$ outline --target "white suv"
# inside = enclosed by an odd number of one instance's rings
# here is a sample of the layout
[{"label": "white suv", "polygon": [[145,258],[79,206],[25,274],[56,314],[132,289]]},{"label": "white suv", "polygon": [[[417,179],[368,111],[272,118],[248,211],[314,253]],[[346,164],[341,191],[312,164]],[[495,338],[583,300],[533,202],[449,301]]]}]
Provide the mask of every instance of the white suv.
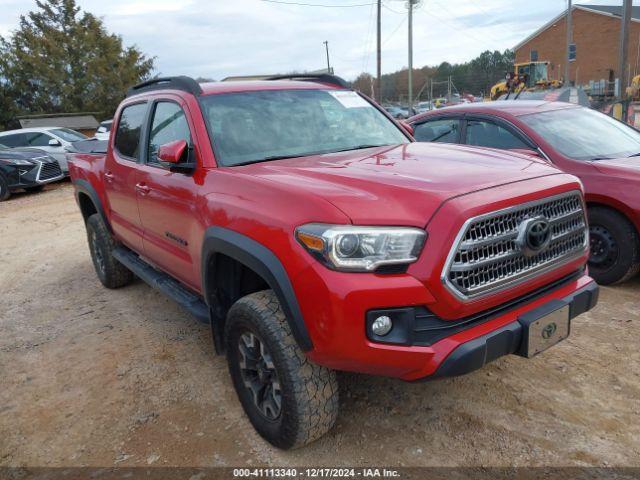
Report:
[{"label": "white suv", "polygon": [[86,140],[88,137],[76,131],[67,128],[59,127],[39,127],[37,128],[29,128],[0,132],[0,143],[12,148],[19,147],[33,147],[45,151],[51,156],[57,160],[64,174],[68,176],[68,169],[66,157],[66,150],[71,147],[72,143],[81,140]]},{"label": "white suv", "polygon": [[97,140],[109,140],[110,132],[113,122],[113,120],[106,120],[101,122],[94,136]]}]

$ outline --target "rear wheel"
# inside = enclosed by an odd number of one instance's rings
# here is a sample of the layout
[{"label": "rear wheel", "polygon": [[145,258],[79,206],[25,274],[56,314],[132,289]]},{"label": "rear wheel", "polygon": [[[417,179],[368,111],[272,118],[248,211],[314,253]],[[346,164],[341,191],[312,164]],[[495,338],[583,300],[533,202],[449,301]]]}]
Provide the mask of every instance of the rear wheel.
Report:
[{"label": "rear wheel", "polygon": [[89,246],[92,259],[97,275],[101,282],[105,287],[113,289],[128,285],[133,279],[133,273],[114,258],[113,251],[116,246],[115,242],[99,214],[93,214],[87,220],[86,224]]},{"label": "rear wheel", "polygon": [[7,181],[3,175],[0,175],[0,201],[2,201],[6,200],[10,197],[11,193],[8,186],[8,182]]},{"label": "rear wheel", "polygon": [[262,437],[279,448],[288,449],[303,446],[323,436],[335,423],[338,410],[338,388],[335,372],[310,362],[295,341],[280,305],[273,291],[267,290],[248,295],[237,301],[229,311],[225,328],[227,358],[233,383],[241,403],[253,426]]},{"label": "rear wheel", "polygon": [[588,212],[590,228],[590,246],[589,271],[591,276],[599,283],[604,285],[620,283],[634,276],[640,269],[640,240],[634,226],[625,216],[614,210],[604,207],[591,207]]}]

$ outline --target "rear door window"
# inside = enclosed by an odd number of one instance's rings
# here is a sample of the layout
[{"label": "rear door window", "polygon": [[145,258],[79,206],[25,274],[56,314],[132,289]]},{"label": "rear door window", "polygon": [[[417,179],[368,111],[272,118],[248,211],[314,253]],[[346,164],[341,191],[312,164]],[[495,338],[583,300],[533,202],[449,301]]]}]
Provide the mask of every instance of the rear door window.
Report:
[{"label": "rear door window", "polygon": [[532,149],[526,143],[509,130],[491,121],[485,120],[468,120],[466,130],[466,143],[469,145],[493,148],[502,149]]},{"label": "rear door window", "polygon": [[428,121],[414,126],[414,137],[417,141],[422,142],[455,143],[459,143],[460,139],[460,122],[458,118],[450,118]]},{"label": "rear door window", "polygon": [[49,146],[49,141],[54,138],[49,135],[42,132],[31,132],[26,134],[27,138],[27,142],[28,146],[35,147],[40,147]]},{"label": "rear door window", "polygon": [[127,106],[123,110],[121,114],[116,133],[115,146],[118,152],[123,156],[135,161],[139,156],[141,132],[147,109],[147,103],[140,103]]}]

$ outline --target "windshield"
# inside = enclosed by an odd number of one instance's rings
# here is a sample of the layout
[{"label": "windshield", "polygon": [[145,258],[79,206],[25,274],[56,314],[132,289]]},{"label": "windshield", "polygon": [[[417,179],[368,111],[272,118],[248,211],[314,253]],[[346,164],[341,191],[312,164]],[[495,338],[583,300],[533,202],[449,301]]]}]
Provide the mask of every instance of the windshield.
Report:
[{"label": "windshield", "polygon": [[70,129],[64,128],[56,129],[51,130],[51,134],[52,133],[57,136],[68,142],[74,142],[79,140],[83,140],[89,138],[84,135],[76,131]]},{"label": "windshield", "polygon": [[524,115],[519,118],[528,125],[563,155],[576,160],[597,160],[611,158],[629,157],[640,154],[640,133],[627,125],[599,112],[586,108],[581,107]]},{"label": "windshield", "polygon": [[388,118],[355,92],[342,90],[274,90],[211,95],[201,98],[204,115],[207,121],[218,160],[224,167],[277,159],[335,152],[377,146],[409,143],[408,139]]}]

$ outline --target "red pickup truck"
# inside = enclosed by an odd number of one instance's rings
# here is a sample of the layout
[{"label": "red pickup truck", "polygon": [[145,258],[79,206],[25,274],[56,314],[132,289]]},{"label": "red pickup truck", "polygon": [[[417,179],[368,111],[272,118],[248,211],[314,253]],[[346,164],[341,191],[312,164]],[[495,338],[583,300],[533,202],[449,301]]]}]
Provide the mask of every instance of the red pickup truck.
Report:
[{"label": "red pickup truck", "polygon": [[70,173],[87,230],[91,255],[99,279],[108,289],[127,285],[135,274],[211,325],[216,352],[226,353],[233,383],[248,418],[263,437],[280,448],[299,447],[325,434],[336,421],[338,403],[336,369],[396,377],[409,381],[466,374],[507,353],[530,357],[568,337],[572,319],[596,305],[599,289],[587,274],[588,236],[581,182],[534,157],[458,146],[414,143],[409,130],[337,77],[325,75],[200,84],[187,77],[160,78],[134,86],[117,110],[106,155],[71,154]]}]

